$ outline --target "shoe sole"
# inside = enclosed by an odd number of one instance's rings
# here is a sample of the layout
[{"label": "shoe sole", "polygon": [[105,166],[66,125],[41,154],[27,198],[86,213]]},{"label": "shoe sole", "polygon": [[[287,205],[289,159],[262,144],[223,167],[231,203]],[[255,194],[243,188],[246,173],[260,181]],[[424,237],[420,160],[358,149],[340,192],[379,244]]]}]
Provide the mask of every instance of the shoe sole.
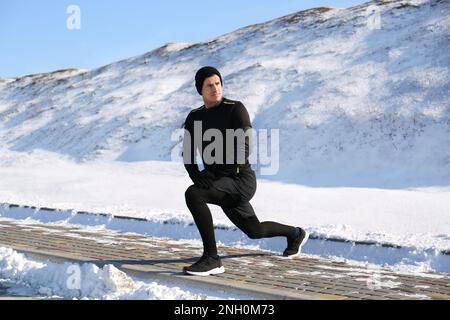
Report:
[{"label": "shoe sole", "polygon": [[301,243],[300,243],[298,252],[294,254],[286,256],[283,256],[283,258],[288,259],[292,259],[296,257],[300,256],[302,247],[303,247],[308,240],[309,238],[309,234],[305,229],[305,236]]},{"label": "shoe sole", "polygon": [[225,269],[222,265],[221,267],[215,268],[208,271],[202,272],[197,272],[186,270],[184,270],[185,273],[190,275],[203,276],[207,276],[211,275],[220,274],[225,272]]}]

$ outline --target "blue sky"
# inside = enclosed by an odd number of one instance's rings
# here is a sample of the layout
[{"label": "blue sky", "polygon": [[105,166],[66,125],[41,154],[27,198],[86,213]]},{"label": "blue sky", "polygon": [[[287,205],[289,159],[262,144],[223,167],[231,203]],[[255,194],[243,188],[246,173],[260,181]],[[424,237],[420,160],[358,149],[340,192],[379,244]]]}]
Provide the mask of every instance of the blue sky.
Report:
[{"label": "blue sky", "polygon": [[[13,77],[71,67],[88,69],[98,67],[122,59],[148,52],[169,42],[193,42],[206,41],[245,26],[266,21],[309,8],[321,6],[347,7],[367,2],[363,0],[302,0],[258,0],[191,1],[173,0],[169,1],[150,0],[42,0],[38,1],[22,0],[0,0],[0,77]],[[66,11],[71,4],[79,6],[81,13],[81,28],[77,30],[70,30],[65,26],[69,15]]]}]

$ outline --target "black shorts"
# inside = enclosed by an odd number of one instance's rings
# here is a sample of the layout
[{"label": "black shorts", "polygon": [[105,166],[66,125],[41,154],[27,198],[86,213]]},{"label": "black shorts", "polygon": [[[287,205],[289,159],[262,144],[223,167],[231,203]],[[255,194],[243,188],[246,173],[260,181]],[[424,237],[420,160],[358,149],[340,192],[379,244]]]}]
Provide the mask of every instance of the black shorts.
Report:
[{"label": "black shorts", "polygon": [[227,193],[234,200],[235,206],[233,206],[234,211],[239,214],[246,217],[250,216],[255,215],[254,211],[252,207],[249,202],[255,194],[257,186],[256,177],[254,171],[250,169],[246,169],[241,171],[238,175],[234,176],[230,176],[222,177],[214,181],[213,182],[213,187],[220,191]]}]

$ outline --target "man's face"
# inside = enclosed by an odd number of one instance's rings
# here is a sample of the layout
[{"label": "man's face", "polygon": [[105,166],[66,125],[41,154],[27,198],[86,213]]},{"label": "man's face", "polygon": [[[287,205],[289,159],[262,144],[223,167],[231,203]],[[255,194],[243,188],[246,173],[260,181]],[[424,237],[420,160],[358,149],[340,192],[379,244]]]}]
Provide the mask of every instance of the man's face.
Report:
[{"label": "man's face", "polygon": [[205,103],[205,105],[210,106],[214,105],[221,101],[223,92],[222,91],[222,87],[221,82],[219,76],[215,75],[212,76],[207,78],[206,78],[203,83],[202,92],[203,99]]}]

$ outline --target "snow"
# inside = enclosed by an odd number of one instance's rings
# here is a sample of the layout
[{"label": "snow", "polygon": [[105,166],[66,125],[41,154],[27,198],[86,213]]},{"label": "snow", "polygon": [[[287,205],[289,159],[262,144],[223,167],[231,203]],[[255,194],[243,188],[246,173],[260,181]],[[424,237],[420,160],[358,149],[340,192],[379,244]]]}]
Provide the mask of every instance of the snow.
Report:
[{"label": "snow", "polygon": [[[320,8],[308,10],[256,25],[246,27],[204,43],[169,44],[147,53],[92,70],[70,69],[0,81],[0,202],[62,209],[59,219],[31,210],[0,208],[1,218],[49,223],[74,224],[88,229],[100,227],[122,232],[135,232],[197,243],[200,239],[184,201],[184,193],[190,182],[179,159],[171,158],[179,146],[177,132],[189,111],[202,103],[193,85],[193,76],[200,65],[214,65],[223,73],[225,97],[241,100],[247,106],[254,129],[279,129],[279,171],[274,175],[264,175],[262,163],[253,164],[258,176],[258,190],[251,202],[260,220],[272,220],[304,227],[316,238],[309,241],[304,252],[316,256],[385,266],[414,273],[433,271],[450,272],[449,258],[439,252],[450,250],[450,123],[448,34],[450,23],[450,2],[437,0],[369,2],[347,9]],[[215,230],[220,244],[282,252],[285,241],[280,239],[249,240],[233,227],[218,207],[211,206],[215,225],[229,228]],[[134,279],[132,289],[88,291],[78,297],[51,287],[47,293],[66,297],[125,298],[140,291]],[[77,211],[144,218],[146,222],[122,221],[73,215]],[[378,246],[354,246],[350,243],[329,243],[323,237],[401,246],[400,250]],[[368,26],[374,8],[381,14],[379,28]],[[86,266],[92,274],[117,273]],[[151,297],[159,297],[152,289],[142,289]],[[167,297],[184,296],[181,291]],[[20,276],[35,282],[25,274]]]},{"label": "snow", "polygon": [[190,291],[184,288],[140,280],[130,277],[112,265],[106,265],[101,268],[91,263],[78,264],[68,263],[59,264],[50,262],[43,262],[30,259],[24,255],[9,248],[0,247],[0,279],[7,279],[23,286],[33,291],[38,296],[56,299],[60,298],[67,299],[83,299],[124,300],[129,299],[150,300],[196,300],[237,298],[208,292],[204,293]]},{"label": "snow", "polygon": [[[2,152],[0,158],[0,193],[2,202],[36,206],[143,218],[156,222],[172,220],[188,224],[194,221],[185,204],[184,192],[191,183],[181,163],[152,161],[125,163],[121,162],[92,161],[81,164],[47,151],[36,150],[25,154],[9,151]],[[450,206],[450,187],[440,187],[397,189],[353,188],[318,188],[259,179],[258,190],[251,202],[260,220],[276,220],[284,223],[302,226],[318,237],[385,243],[423,250],[450,250],[450,221],[448,213]],[[215,224],[219,226],[234,227],[218,206],[211,206]]]}]

